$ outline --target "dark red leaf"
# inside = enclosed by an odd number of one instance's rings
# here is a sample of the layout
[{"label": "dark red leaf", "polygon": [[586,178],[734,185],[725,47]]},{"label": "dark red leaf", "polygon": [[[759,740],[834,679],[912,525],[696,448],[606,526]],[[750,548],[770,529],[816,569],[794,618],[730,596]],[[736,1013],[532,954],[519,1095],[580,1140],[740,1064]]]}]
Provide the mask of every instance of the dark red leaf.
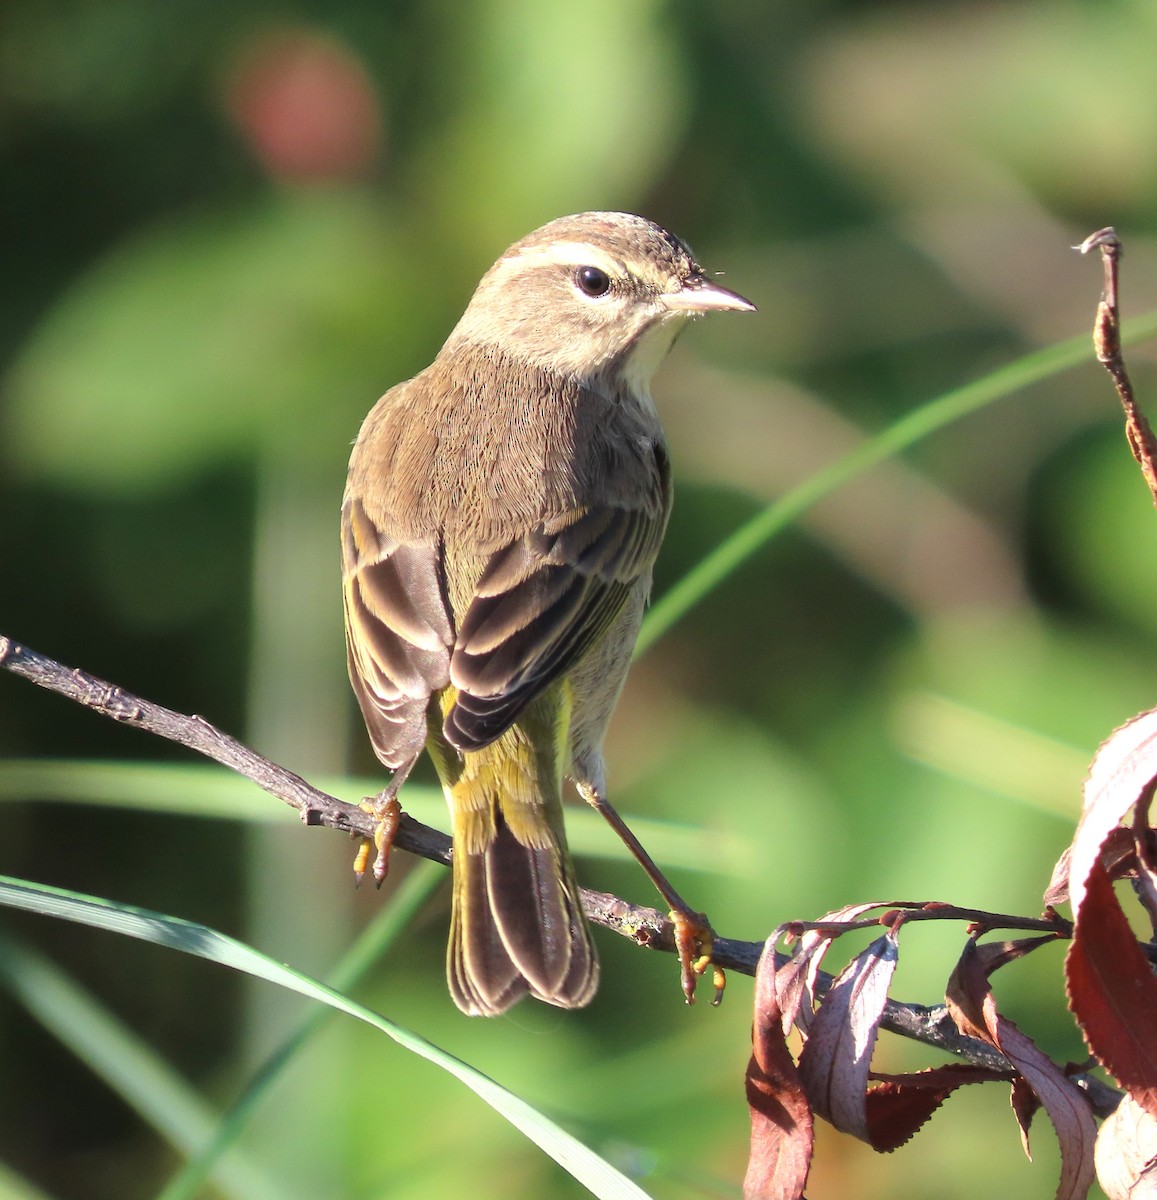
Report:
[{"label": "dark red leaf", "polygon": [[779,1004],[775,993],[775,936],[766,943],[757,971],[753,1028],[753,1052],[746,1075],[746,1088],[751,1120],[750,1154],[744,1184],[744,1200],[798,1200],[803,1194],[813,1152],[814,1132],[812,1114],[786,1043]]},{"label": "dark red leaf", "polygon": [[785,1036],[796,1023],[803,1031],[810,1027],[812,1016],[812,987],[816,971],[810,955],[797,956],[793,954],[776,973],[774,985],[781,1014],[781,1022]]},{"label": "dark red leaf", "polygon": [[869,1142],[865,1099],[872,1052],[898,957],[898,945],[891,931],[857,955],[829,989],[815,1015],[800,1059],[799,1070],[802,1083],[815,1111],[841,1130]]},{"label": "dark red leaf", "polygon": [[[1112,878],[1120,878],[1136,870],[1135,842],[1131,831],[1119,825],[1109,831],[1098,855],[1099,860]],[[1068,846],[1053,867],[1052,877],[1043,897],[1044,905],[1054,907],[1069,900],[1069,883],[1072,847]]]},{"label": "dark red leaf", "polygon": [[873,1074],[872,1078],[881,1081],[868,1090],[866,1100],[867,1123],[870,1144],[878,1151],[891,1152],[906,1143],[957,1088],[968,1084],[1008,1079],[1009,1074],[967,1064],[947,1064],[916,1073],[887,1076]]},{"label": "dark red leaf", "polygon": [[[841,936],[837,930],[813,930],[804,931],[792,950],[789,960],[778,972],[775,985],[783,1016],[783,1025],[786,1033],[796,1023],[804,1032],[810,1028],[812,1016],[811,999],[814,993],[814,985],[824,957],[836,937]],[[867,902],[848,905],[825,914],[818,923],[854,922],[871,909],[889,907],[889,902]]]},{"label": "dark red leaf", "polygon": [[1065,848],[1053,868],[1050,879],[1043,896],[1043,902],[1046,907],[1055,907],[1060,904],[1067,902],[1069,898],[1069,882],[1071,851],[1071,845]]},{"label": "dark red leaf", "polygon": [[1029,1137],[1029,1132],[1033,1118],[1040,1108],[1040,1100],[1023,1076],[1019,1076],[1012,1081],[1010,1101],[1013,1112],[1021,1132],[1022,1145],[1026,1158],[1032,1159]]},{"label": "dark red leaf", "polygon": [[1005,941],[980,943],[976,945],[977,954],[986,977],[990,977],[997,969],[1024,956],[1043,945],[1055,943],[1060,935],[1052,934],[1015,939]]},{"label": "dark red leaf", "polygon": [[1142,797],[1157,775],[1157,710],[1142,714],[1119,729],[1100,747],[1093,761],[1085,784],[1083,814],[1072,843],[1069,864],[1069,894],[1075,917],[1079,912],[1084,896],[1085,884],[1093,868],[1108,849],[1111,854],[1119,823],[1131,807]]},{"label": "dark red leaf", "polygon": [[949,982],[946,1000],[951,1013],[961,1031],[984,1041],[1003,1053],[1036,1093],[1056,1131],[1061,1153],[1061,1174],[1057,1195],[1058,1200],[1083,1200],[1094,1178],[1093,1156],[1096,1128],[1089,1105],[1081,1091],[1067,1079],[1063,1071],[1011,1022],[998,1013],[975,942],[969,940]]},{"label": "dark red leaf", "polygon": [[1094,1055],[1148,1112],[1157,1117],[1157,981],[1121,908],[1105,871],[1096,864],[1087,879],[1065,965],[1069,1004]]}]

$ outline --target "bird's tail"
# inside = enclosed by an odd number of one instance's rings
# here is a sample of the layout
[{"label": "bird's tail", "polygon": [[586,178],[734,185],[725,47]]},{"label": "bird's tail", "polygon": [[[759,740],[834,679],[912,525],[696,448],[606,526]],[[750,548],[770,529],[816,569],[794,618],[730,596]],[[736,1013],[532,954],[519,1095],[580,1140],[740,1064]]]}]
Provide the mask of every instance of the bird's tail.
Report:
[{"label": "bird's tail", "polygon": [[588,1004],[597,989],[599,969],[566,844],[562,813],[559,738],[536,736],[534,728],[520,720],[489,746],[458,755],[443,744],[435,755],[453,818],[453,907],[448,955],[449,988],[457,1006],[469,1015],[498,1015],[527,993],[551,1004],[570,1009]]}]

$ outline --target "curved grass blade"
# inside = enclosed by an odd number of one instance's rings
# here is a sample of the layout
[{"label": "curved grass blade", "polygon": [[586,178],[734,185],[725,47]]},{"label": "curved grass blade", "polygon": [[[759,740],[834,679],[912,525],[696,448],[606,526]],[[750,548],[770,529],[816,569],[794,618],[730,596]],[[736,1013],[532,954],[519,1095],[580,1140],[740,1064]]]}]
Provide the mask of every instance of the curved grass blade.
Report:
[{"label": "curved grass blade", "polygon": [[193,922],[89,896],[0,875],[0,904],[137,938],[197,956],[271,982],[354,1017],[383,1032],[400,1045],[448,1072],[480,1097],[600,1200],[647,1200],[647,1194],[632,1181],[536,1109],[476,1069],[409,1030],[356,1003],[326,985],[278,963],[233,938]]},{"label": "curved grass blade", "polygon": [[[270,802],[270,796],[249,780],[215,765],[45,758],[0,760],[0,801],[57,800],[116,808],[268,824],[301,823],[290,806]],[[652,854],[671,869],[724,874],[762,870],[745,839],[723,831],[641,816],[631,816],[630,825]],[[571,805],[566,814],[569,847],[574,855],[632,862],[629,851],[600,815],[585,805]],[[408,781],[404,797],[406,813],[435,828],[445,823],[446,809],[440,789]],[[310,781],[331,795],[350,800],[374,794],[382,780],[323,776]]]},{"label": "curved grass blade", "polygon": [[[297,1053],[334,1014],[330,1008],[312,1008],[297,1027],[254,1073],[245,1089],[222,1116],[214,1135],[166,1186],[156,1200],[193,1200],[199,1189],[214,1171],[216,1163],[237,1140],[267,1093]],[[407,875],[390,899],[342,957],[327,981],[327,986],[341,992],[350,991],[378,961],[445,877],[443,868],[428,862],[419,862]]]},{"label": "curved grass blade", "polygon": [[[45,1028],[101,1078],[154,1129],[182,1154],[193,1154],[209,1141],[217,1123],[216,1114],[152,1048],[54,963],[7,932],[0,932],[0,978],[9,991]],[[232,1156],[213,1164],[215,1181],[223,1194],[243,1200],[280,1200],[282,1189],[261,1175],[249,1161]],[[0,1184],[0,1198],[6,1194]]]},{"label": "curved grass blade", "polygon": [[[1084,334],[1027,355],[961,387],[945,393],[908,414],[843,457],[820,470],[747,521],[655,602],[645,619],[635,650],[637,658],[759,549],[822,498],[889,457],[909,447],[942,428],[1020,390],[1086,361],[1093,362],[1088,334]],[[1157,334],[1157,311],[1122,324],[1122,344],[1128,344]]]}]

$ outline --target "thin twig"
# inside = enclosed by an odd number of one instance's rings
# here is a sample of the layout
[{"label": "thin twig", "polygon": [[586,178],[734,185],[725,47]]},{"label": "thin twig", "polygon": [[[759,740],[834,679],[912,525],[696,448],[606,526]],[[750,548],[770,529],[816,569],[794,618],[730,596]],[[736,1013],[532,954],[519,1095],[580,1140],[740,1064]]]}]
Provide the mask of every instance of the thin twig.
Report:
[{"label": "thin twig", "polygon": [[1118,267],[1123,248],[1114,227],[1107,227],[1093,233],[1075,248],[1085,255],[1095,248],[1101,251],[1104,274],[1104,286],[1094,322],[1093,338],[1096,355],[1111,376],[1125,412],[1127,437],[1130,448],[1141,469],[1154,501],[1157,506],[1157,441],[1145,416],[1138,407],[1121,351],[1118,293]]},{"label": "thin twig", "polygon": [[[360,837],[372,837],[375,820],[370,812],[320,791],[297,775],[268,760],[198,716],[182,714],[143,699],[83,671],[68,668],[0,634],[0,667],[121,723],[130,725],[187,747],[230,768],[299,811],[305,824],[326,826]],[[961,1035],[944,1007],[888,1001],[881,1027],[983,1066],[1005,1069],[1008,1065],[1002,1056],[980,1041]],[[591,921],[652,949],[674,952],[674,938],[670,917],[652,908],[635,905],[609,894],[582,889],[584,909]],[[450,862],[450,838],[404,815],[393,845],[444,865]],[[763,943],[715,937],[712,957],[719,967],[754,976]],[[944,919],[974,916],[973,910],[958,910],[943,905]],[[815,988],[821,996],[835,979],[822,971]]]},{"label": "thin twig", "polygon": [[[0,634],[0,667],[114,720],[180,744],[231,769],[298,810],[304,824],[326,826],[358,837],[372,837],[375,820],[369,812],[322,792],[297,775],[258,754],[199,716],[182,714],[146,700],[78,669],[70,669]],[[425,858],[450,863],[450,838],[407,817],[394,843]]]},{"label": "thin twig", "polygon": [[856,930],[891,925],[900,916],[904,922],[947,920],[962,920],[987,932],[999,929],[1013,929],[1037,931],[1054,934],[1064,939],[1072,936],[1072,923],[1053,911],[1042,917],[1026,917],[946,904],[938,902],[910,902],[888,905],[888,911],[878,916],[846,921],[791,921],[786,928],[793,936],[808,931],[831,933],[838,935]]}]

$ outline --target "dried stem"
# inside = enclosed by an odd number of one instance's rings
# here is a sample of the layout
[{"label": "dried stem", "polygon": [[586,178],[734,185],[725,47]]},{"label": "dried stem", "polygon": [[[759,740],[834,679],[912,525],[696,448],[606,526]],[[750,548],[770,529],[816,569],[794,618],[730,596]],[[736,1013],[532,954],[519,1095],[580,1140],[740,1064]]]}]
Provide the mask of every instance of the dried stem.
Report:
[{"label": "dried stem", "polygon": [[1094,322],[1093,336],[1094,348],[1098,359],[1108,370],[1125,411],[1127,437],[1132,453],[1139,464],[1154,501],[1157,506],[1157,441],[1143,412],[1138,408],[1121,351],[1119,320],[1118,287],[1119,263],[1123,248],[1114,227],[1107,227],[1093,233],[1075,248],[1085,255],[1095,248],[1101,251],[1104,274],[1104,286]]}]

